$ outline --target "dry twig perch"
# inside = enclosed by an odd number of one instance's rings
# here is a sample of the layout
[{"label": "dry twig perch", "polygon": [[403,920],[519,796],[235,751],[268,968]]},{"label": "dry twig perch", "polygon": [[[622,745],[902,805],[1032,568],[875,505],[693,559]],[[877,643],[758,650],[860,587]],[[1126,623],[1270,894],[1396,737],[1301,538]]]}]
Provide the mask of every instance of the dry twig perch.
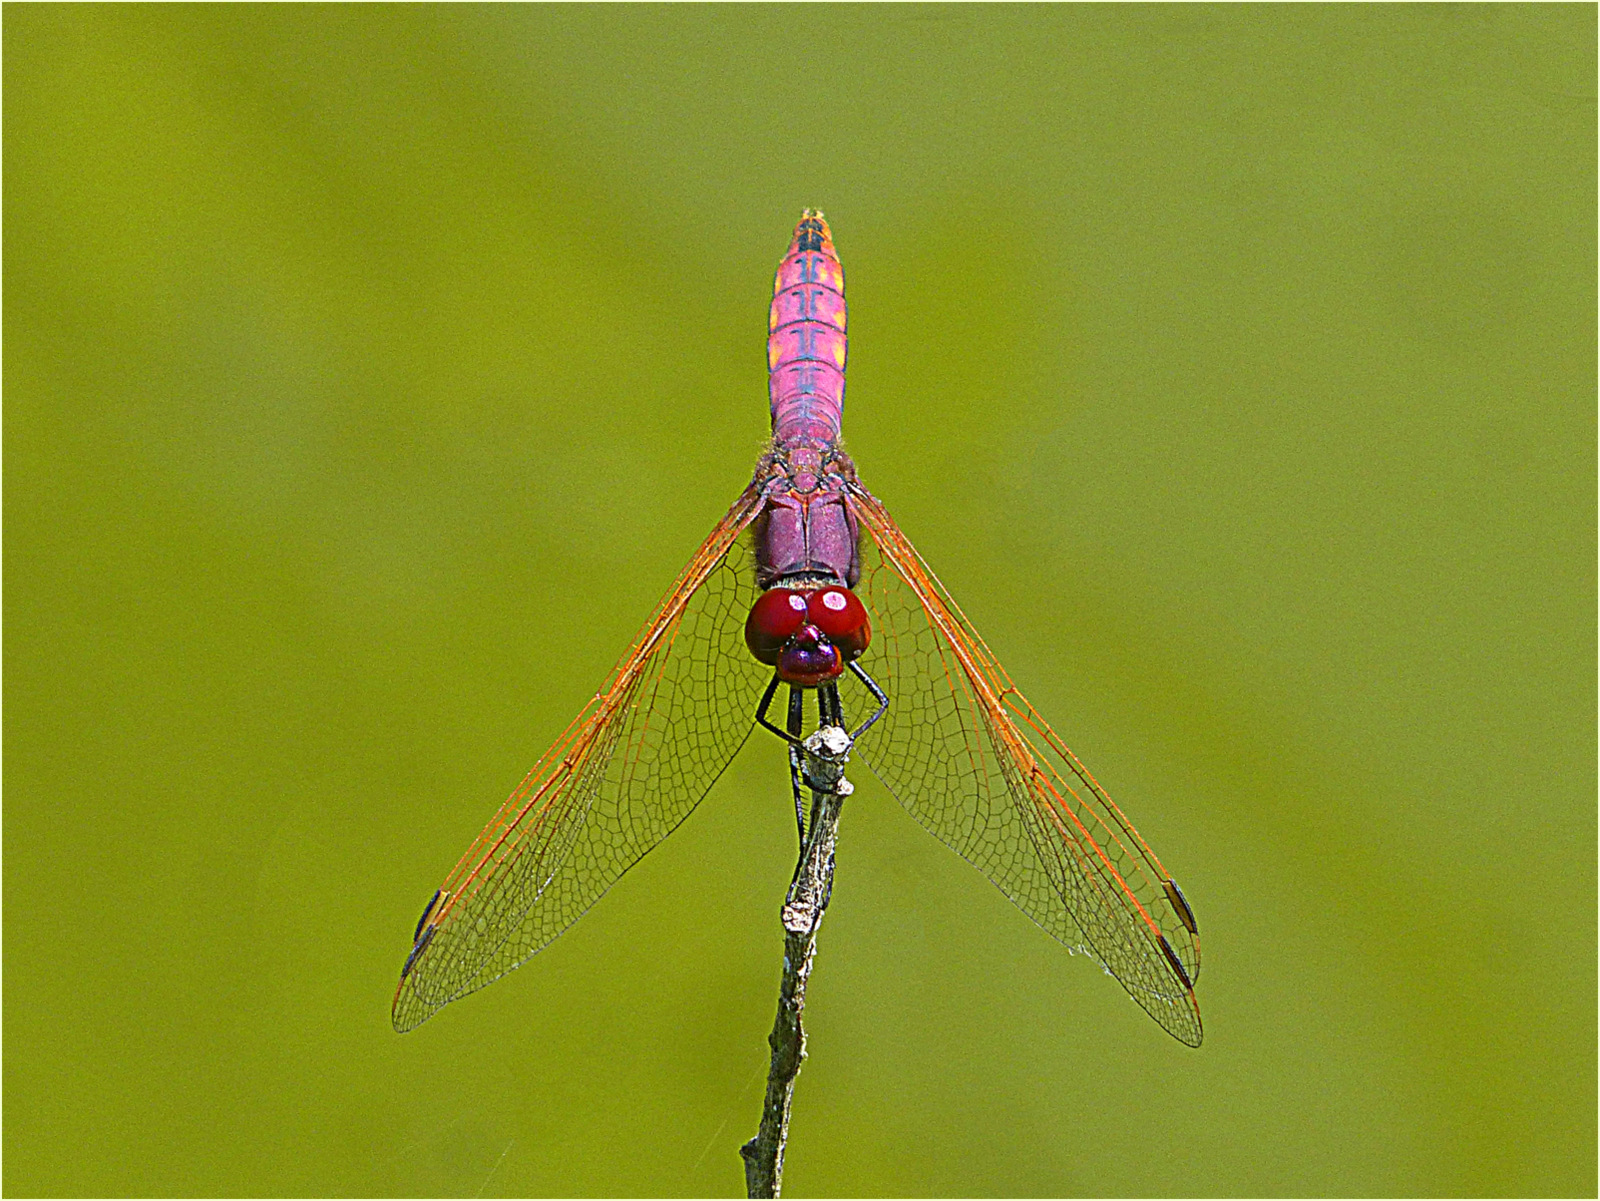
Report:
[{"label": "dry twig perch", "polygon": [[837,825],[844,801],[854,789],[843,775],[851,740],[838,726],[824,726],[803,742],[805,779],[812,792],[811,816],[796,872],[782,908],[785,948],[777,1016],[769,1041],[772,1057],[759,1132],[741,1148],[749,1198],[774,1198],[779,1195],[793,1089],[806,1053],[802,1019],[806,987],[812,967],[817,933],[831,895]]}]

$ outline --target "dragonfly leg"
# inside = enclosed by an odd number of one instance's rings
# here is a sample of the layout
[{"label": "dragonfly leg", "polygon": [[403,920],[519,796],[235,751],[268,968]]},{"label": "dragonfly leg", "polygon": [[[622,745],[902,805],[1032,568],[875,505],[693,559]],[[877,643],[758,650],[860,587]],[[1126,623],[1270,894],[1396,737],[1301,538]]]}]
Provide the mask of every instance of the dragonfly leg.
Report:
[{"label": "dragonfly leg", "polygon": [[776,671],[761,699],[756,716],[758,723],[790,744],[795,745],[800,741],[797,736],[777,727],[768,720],[767,714],[780,681]]},{"label": "dragonfly leg", "polygon": [[819,721],[823,725],[843,726],[843,717],[841,703],[836,683],[830,681],[819,688]]},{"label": "dragonfly leg", "polygon": [[875,713],[850,735],[852,743],[857,739],[885,713],[889,705],[889,699],[876,683],[856,662],[852,661],[849,665],[850,670],[860,679],[879,702],[879,707]]},{"label": "dragonfly leg", "polygon": [[803,848],[805,837],[805,824],[802,785],[802,774],[801,753],[798,746],[791,743],[788,749],[791,783],[795,806],[798,833],[800,844]]},{"label": "dragonfly leg", "polygon": [[[838,688],[836,682],[830,681],[818,687],[819,724],[824,727],[831,726],[842,729],[844,725],[844,717]],[[827,868],[823,874],[824,882],[824,891],[819,906],[819,911],[825,910],[831,897],[833,864],[831,851]]]},{"label": "dragonfly leg", "polygon": [[801,759],[799,737],[803,729],[804,715],[803,705],[804,699],[803,691],[799,687],[790,685],[788,724],[790,771],[800,845],[804,848],[805,836],[805,818],[801,779]]}]

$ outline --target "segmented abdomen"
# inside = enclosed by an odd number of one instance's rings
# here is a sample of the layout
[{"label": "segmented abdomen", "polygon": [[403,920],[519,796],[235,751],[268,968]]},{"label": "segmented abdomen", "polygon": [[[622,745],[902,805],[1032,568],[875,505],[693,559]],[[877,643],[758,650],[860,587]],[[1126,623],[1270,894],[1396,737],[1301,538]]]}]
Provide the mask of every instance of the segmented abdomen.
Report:
[{"label": "segmented abdomen", "polygon": [[769,317],[769,391],[774,435],[781,441],[837,441],[841,430],[846,358],[846,311],[843,272],[833,248],[830,230],[820,214],[807,210],[796,229],[788,252],[777,268]]}]

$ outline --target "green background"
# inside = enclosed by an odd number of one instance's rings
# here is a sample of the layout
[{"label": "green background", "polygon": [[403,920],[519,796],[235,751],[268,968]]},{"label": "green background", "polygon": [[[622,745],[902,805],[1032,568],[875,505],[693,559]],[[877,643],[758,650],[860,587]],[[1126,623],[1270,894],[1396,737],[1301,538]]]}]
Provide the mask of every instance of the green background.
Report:
[{"label": "green background", "polygon": [[766,431],[764,320],[771,274],[803,205],[826,210],[851,284],[849,449],[1019,683],[1126,808],[1187,889],[1205,935],[1204,1048],[1179,1047],[1083,959],[1069,957],[858,771],[814,985],[785,1184],[798,1194],[1591,1194],[1596,1190],[1596,12],[1593,7],[7,8],[4,17],[5,484],[4,1187],[9,1194],[741,1194],[737,1145],[755,1130],[794,837],[779,746],[757,738],[689,822],[538,960],[402,1038],[387,1010],[417,912],[484,820],[586,698],[749,473]]}]

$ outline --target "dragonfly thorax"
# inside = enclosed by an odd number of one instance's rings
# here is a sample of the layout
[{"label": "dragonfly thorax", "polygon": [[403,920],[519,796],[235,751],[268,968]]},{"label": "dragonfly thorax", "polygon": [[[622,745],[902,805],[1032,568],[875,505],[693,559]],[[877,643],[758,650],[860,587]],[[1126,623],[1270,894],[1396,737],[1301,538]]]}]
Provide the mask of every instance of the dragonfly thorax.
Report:
[{"label": "dragonfly thorax", "polygon": [[804,575],[853,588],[860,576],[859,528],[846,500],[856,483],[855,470],[847,455],[833,447],[796,446],[776,441],[757,471],[756,482],[763,494],[763,504],[753,528],[757,583],[766,589]]}]

